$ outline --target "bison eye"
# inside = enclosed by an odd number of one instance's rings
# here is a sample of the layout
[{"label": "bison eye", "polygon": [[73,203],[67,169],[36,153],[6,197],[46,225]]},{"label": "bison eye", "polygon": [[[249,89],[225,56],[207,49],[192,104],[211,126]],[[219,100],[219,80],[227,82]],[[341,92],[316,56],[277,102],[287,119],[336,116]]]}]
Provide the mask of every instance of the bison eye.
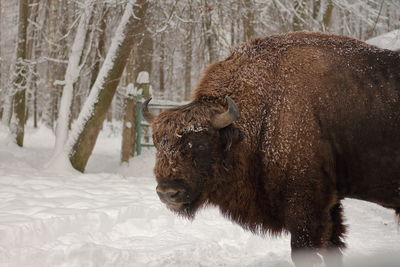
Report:
[{"label": "bison eye", "polygon": [[[207,148],[207,146],[203,144],[198,144],[194,146],[195,150],[201,151],[205,151]],[[193,148],[193,144],[190,142],[189,141],[188,146],[191,150]]]},{"label": "bison eye", "polygon": [[198,144],[200,145],[197,145],[197,149],[200,151],[205,151],[207,149],[206,145],[202,144]]}]

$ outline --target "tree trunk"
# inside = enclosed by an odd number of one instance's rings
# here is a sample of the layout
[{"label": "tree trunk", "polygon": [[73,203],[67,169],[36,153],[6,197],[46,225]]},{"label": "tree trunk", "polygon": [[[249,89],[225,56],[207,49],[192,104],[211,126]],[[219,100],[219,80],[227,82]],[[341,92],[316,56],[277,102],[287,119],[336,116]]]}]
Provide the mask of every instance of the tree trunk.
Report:
[{"label": "tree trunk", "polygon": [[235,43],[235,21],[233,18],[230,22],[230,44],[232,47]]},{"label": "tree trunk", "polygon": [[94,85],[72,131],[67,144],[67,149],[72,166],[79,171],[83,172],[94,147],[99,132],[120,80],[123,71],[130,53],[133,47],[135,38],[134,33],[137,32],[138,21],[144,17],[144,12],[147,8],[148,2],[144,0],[137,0],[135,6],[131,0],[127,5],[120,23],[113,39],[105,60]]},{"label": "tree trunk", "polygon": [[164,38],[165,33],[163,31],[160,36],[160,53],[159,72],[159,90],[160,92],[164,92],[165,90],[165,72],[164,68],[166,56],[165,58],[165,45],[164,41],[165,37]]},{"label": "tree trunk", "polygon": [[247,41],[251,39],[252,36],[253,38],[255,34],[254,25],[254,3],[250,0],[244,0],[244,4],[243,2],[245,13],[245,17],[243,17],[243,25],[244,41]]},{"label": "tree trunk", "polygon": [[[121,163],[128,163],[130,158],[134,156],[136,145],[136,123],[137,123],[135,115],[136,115],[136,99],[134,95],[129,95],[129,93],[125,99],[124,108],[123,130],[122,134],[121,155]],[[132,83],[128,84],[128,88],[133,85]]]},{"label": "tree trunk", "polygon": [[58,9],[59,1],[47,0],[47,14],[46,18],[47,34],[48,43],[47,52],[47,57],[51,59],[47,61],[46,83],[45,86],[47,92],[45,95],[45,106],[43,112],[43,116],[44,124],[49,128],[53,129],[54,121],[53,119],[54,115],[54,109],[55,95],[54,84],[56,77],[57,63],[53,60],[57,58],[57,25]]},{"label": "tree trunk", "polygon": [[[142,96],[146,98],[150,97],[150,93],[149,89],[150,83],[150,76],[152,68],[153,40],[149,31],[147,30],[149,22],[147,18],[144,18],[138,22],[137,29],[140,30],[134,34],[139,37],[138,38],[126,67],[126,84],[128,89],[127,96],[125,100],[123,131],[121,150],[121,162],[129,162],[129,159],[134,156],[136,139],[136,116],[136,97],[133,93],[128,91],[135,89],[142,90]],[[143,13],[147,12],[143,9]]]},{"label": "tree trunk", "polygon": [[205,39],[206,45],[208,49],[208,62],[210,63],[216,61],[218,57],[216,45],[217,45],[217,38],[212,28],[212,7],[210,7],[208,1],[210,0],[204,0],[203,7],[203,16],[204,20],[203,22],[205,33]]},{"label": "tree trunk", "polygon": [[189,21],[188,25],[187,36],[185,39],[185,51],[184,72],[184,79],[185,97],[186,101],[190,98],[191,92],[191,87],[192,57],[192,53],[193,47],[192,49],[193,29],[194,25],[193,24],[193,19],[192,2],[190,2],[189,11]]},{"label": "tree trunk", "polygon": [[126,88],[126,96],[124,102],[124,113],[122,134],[121,151],[121,163],[128,163],[130,158],[134,156],[135,147],[136,123],[135,115],[136,103],[136,98],[134,94],[135,74],[136,74],[135,67],[137,63],[135,60],[137,52],[135,48],[131,53],[125,68],[126,76],[125,82]]},{"label": "tree trunk", "polygon": [[15,140],[17,145],[21,147],[23,146],[24,133],[25,113],[25,102],[27,66],[25,61],[26,59],[26,51],[28,18],[29,2],[28,0],[19,0],[19,10],[18,33],[17,55],[16,72],[15,70],[16,76],[13,83],[15,92],[13,102],[13,115],[12,128],[15,135]]},{"label": "tree trunk", "polygon": [[[33,91],[33,112],[34,128],[37,128],[38,126],[38,119],[37,104],[37,100],[38,96],[37,91],[38,91],[37,84],[36,73],[35,76],[33,78],[32,85],[34,86]],[[35,72],[36,72],[36,67],[34,68]]]},{"label": "tree trunk", "polygon": [[104,61],[105,51],[106,32],[107,20],[109,11],[109,7],[105,4],[103,8],[102,15],[102,19],[100,23],[99,28],[100,33],[99,33],[97,49],[96,50],[94,62],[95,62],[91,73],[91,77],[90,88],[92,88],[95,82],[100,69],[100,67],[103,61]]},{"label": "tree trunk", "polygon": [[69,127],[69,122],[75,82],[78,80],[82,66],[78,64],[80,63],[87,34],[88,28],[88,23],[91,16],[93,6],[92,3],[88,3],[89,7],[87,7],[82,11],[83,13],[80,18],[74,41],[72,45],[67,68],[65,74],[64,83],[57,122],[56,135],[56,140],[54,152],[54,156],[56,156],[63,151],[63,147],[67,139]]},{"label": "tree trunk", "polygon": [[333,0],[328,0],[327,6],[323,16],[322,27],[322,31],[326,32],[329,31],[329,30],[331,23],[333,13],[334,5]]},{"label": "tree trunk", "polygon": [[37,61],[36,63],[37,53],[36,54],[37,47],[38,31],[36,28],[36,24],[38,19],[39,11],[39,0],[31,0],[30,3],[31,8],[30,11],[30,20],[33,22],[29,28],[30,35],[28,39],[27,50],[28,55],[28,59],[31,60],[31,70],[29,83],[30,89],[31,87],[33,101],[32,108],[34,128],[37,128],[37,89],[38,91],[37,84]]},{"label": "tree trunk", "polygon": [[[107,39],[106,30],[107,30],[106,25],[107,27],[108,16],[110,9],[107,3],[103,3],[103,5],[101,8],[101,13],[99,25],[97,29],[97,25],[92,25],[92,31],[99,31],[97,38],[97,47],[94,47],[95,51],[93,59],[93,65],[92,69],[90,73],[90,84],[88,92],[89,93],[95,82],[99,72],[105,56],[105,43]],[[73,101],[71,105],[71,110],[72,108],[69,124],[69,129],[71,129],[71,125],[74,119],[78,117],[81,104],[82,100],[82,96],[75,93],[74,92]],[[74,91],[78,91],[75,85]],[[109,111],[110,115],[111,113],[110,109]],[[94,18],[94,15],[91,17]],[[107,115],[107,119],[109,118]]]}]

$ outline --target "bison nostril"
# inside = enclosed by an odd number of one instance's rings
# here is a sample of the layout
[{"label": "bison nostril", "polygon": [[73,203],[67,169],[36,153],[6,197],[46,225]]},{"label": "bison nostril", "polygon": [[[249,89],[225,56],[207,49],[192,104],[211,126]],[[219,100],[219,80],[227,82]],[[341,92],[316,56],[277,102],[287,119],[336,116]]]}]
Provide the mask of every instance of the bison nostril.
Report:
[{"label": "bison nostril", "polygon": [[185,194],[183,190],[172,189],[170,188],[163,188],[157,187],[156,191],[160,199],[165,202],[177,202],[181,201],[180,197]]},{"label": "bison nostril", "polygon": [[167,200],[172,200],[172,201],[176,199],[178,197],[179,193],[179,191],[170,191],[166,192],[158,192],[158,195]]},{"label": "bison nostril", "polygon": [[179,195],[180,191],[175,191],[177,192],[171,192],[166,195],[170,198],[175,198]]}]

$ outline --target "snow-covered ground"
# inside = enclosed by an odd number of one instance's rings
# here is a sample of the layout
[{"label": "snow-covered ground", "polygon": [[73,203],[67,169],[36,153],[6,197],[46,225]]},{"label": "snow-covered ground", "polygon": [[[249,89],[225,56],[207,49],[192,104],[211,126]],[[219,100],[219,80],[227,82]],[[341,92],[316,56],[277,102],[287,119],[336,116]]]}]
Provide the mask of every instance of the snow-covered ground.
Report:
[{"label": "snow-covered ground", "polygon": [[[42,168],[51,155],[54,139],[52,132],[43,127],[37,130],[29,128],[25,140],[26,148],[19,148],[8,140],[4,129],[0,127],[0,266],[273,266],[278,267],[291,266],[289,243],[289,235],[284,235],[278,238],[256,236],[243,230],[220,215],[216,208],[208,208],[200,212],[193,222],[177,217],[161,204],[154,190],[156,185],[153,176],[154,153],[149,151],[134,159],[129,166],[119,166],[119,150],[121,138],[107,127],[100,136],[86,174],[74,173],[47,172]],[[400,233],[393,212],[373,204],[354,200],[345,200],[344,205],[349,232],[347,240],[348,248],[345,252],[345,263],[349,266],[400,266]],[[392,263],[376,263],[390,258]]]}]

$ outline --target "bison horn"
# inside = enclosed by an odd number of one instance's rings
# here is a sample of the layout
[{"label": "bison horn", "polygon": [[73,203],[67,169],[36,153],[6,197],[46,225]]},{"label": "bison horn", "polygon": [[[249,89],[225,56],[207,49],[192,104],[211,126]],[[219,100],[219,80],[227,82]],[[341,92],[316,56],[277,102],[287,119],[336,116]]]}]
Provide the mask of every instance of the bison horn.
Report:
[{"label": "bison horn", "polygon": [[228,110],[220,114],[215,115],[211,122],[212,126],[218,129],[224,128],[225,127],[231,124],[238,118],[239,114],[239,110],[235,102],[228,96],[227,95],[226,99],[228,103]]},{"label": "bison horn", "polygon": [[150,123],[154,120],[155,116],[155,115],[150,112],[148,108],[148,103],[153,99],[151,98],[148,99],[143,102],[142,111],[143,116],[145,120],[149,123]]}]

